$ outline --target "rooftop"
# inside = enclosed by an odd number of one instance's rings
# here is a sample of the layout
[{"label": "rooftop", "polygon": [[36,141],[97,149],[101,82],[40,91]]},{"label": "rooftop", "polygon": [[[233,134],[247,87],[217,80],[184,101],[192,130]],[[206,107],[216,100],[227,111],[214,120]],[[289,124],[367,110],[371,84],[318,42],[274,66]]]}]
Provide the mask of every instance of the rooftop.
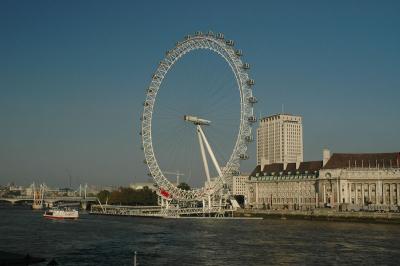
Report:
[{"label": "rooftop", "polygon": [[334,153],[323,168],[324,169],[328,169],[349,168],[353,167],[374,168],[399,168],[400,160],[400,152],[393,152],[391,153]]},{"label": "rooftop", "polygon": [[260,121],[264,121],[273,119],[278,118],[280,117],[278,116],[288,116],[298,118],[302,118],[302,116],[298,115],[296,115],[288,113],[276,113],[278,114],[269,115],[271,116],[266,116],[260,119]]},{"label": "rooftop", "polygon": [[277,163],[266,165],[265,164],[261,170],[261,165],[257,165],[256,167],[250,175],[251,176],[257,176],[257,174],[263,176],[289,175],[297,175],[312,174],[318,172],[322,168],[323,162],[321,161],[309,161],[307,162],[301,162],[298,168],[296,168],[296,163],[288,163],[284,169],[284,163]]}]

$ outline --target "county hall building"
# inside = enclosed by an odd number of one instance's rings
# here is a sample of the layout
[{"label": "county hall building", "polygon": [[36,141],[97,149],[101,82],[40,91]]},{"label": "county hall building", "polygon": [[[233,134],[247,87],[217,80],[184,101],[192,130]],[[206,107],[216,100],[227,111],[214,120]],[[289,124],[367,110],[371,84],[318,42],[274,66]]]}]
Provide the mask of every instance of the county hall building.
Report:
[{"label": "county hall building", "polygon": [[302,161],[303,154],[302,139],[302,119],[298,116],[293,116],[285,114],[262,118],[257,133],[257,165],[246,181],[246,191],[245,200],[247,208],[308,210],[316,208],[330,207],[342,210],[367,210],[398,211],[400,204],[400,152],[384,153],[335,153],[331,155],[329,150],[324,149],[321,161]]}]

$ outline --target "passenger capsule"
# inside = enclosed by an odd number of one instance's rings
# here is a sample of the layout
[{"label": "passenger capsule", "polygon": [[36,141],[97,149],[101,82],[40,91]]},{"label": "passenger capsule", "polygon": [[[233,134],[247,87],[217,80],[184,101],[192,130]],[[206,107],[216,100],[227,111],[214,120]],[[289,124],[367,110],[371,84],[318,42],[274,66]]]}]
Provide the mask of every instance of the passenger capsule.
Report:
[{"label": "passenger capsule", "polygon": [[235,170],[233,170],[232,173],[233,176],[239,176],[240,174],[240,172]]},{"label": "passenger capsule", "polygon": [[219,39],[224,39],[224,34],[220,33],[219,33],[215,36]]},{"label": "passenger capsule", "polygon": [[243,55],[242,50],[236,50],[235,53],[237,56],[242,56]]},{"label": "passenger capsule", "polygon": [[251,136],[246,136],[245,139],[247,142],[252,142],[254,140],[253,136],[249,135]]},{"label": "passenger capsule", "polygon": [[240,154],[239,157],[241,160],[245,160],[249,159],[249,156],[246,154]]},{"label": "passenger capsule", "polygon": [[143,161],[144,164],[147,164],[147,160],[145,158]]},{"label": "passenger capsule", "polygon": [[201,36],[202,34],[202,32],[200,31],[198,31],[194,34],[197,36]]},{"label": "passenger capsule", "polygon": [[243,65],[243,69],[250,69],[250,65],[248,63],[244,63]]},{"label": "passenger capsule", "polygon": [[257,120],[257,118],[253,115],[249,117],[248,116],[248,121],[252,123],[256,122]]},{"label": "passenger capsule", "polygon": [[249,79],[248,81],[247,79],[247,83],[249,86],[253,86],[255,83],[255,81],[253,79]]},{"label": "passenger capsule", "polygon": [[258,103],[257,102],[257,101],[256,97],[252,96],[248,98],[248,102],[252,104]]},{"label": "passenger capsule", "polygon": [[189,35],[187,35],[184,37],[186,41],[187,40],[190,39],[191,36]]},{"label": "passenger capsule", "polygon": [[228,46],[234,46],[234,41],[232,40],[227,40],[226,43]]},{"label": "passenger capsule", "polygon": [[207,35],[210,36],[214,36],[214,33],[212,31],[208,31]]}]

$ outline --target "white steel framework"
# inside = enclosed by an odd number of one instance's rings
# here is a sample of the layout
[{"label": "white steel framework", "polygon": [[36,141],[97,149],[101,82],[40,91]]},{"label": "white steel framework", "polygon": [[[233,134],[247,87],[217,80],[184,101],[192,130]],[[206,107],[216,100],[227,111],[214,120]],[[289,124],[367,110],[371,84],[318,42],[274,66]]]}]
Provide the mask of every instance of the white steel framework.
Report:
[{"label": "white steel framework", "polygon": [[[256,103],[256,99],[252,94],[252,87],[254,84],[254,80],[249,78],[248,72],[250,67],[248,63],[243,63],[241,59],[242,51],[233,49],[234,42],[230,40],[225,40],[223,34],[218,34],[214,35],[211,31],[205,34],[199,32],[192,36],[186,36],[184,40],[176,43],[175,47],[166,53],[166,57],[160,62],[153,76],[150,84],[146,92],[146,98],[144,102],[144,110],[141,118],[142,122],[142,127],[141,131],[142,139],[142,147],[145,157],[145,162],[148,166],[151,175],[164,195],[172,199],[181,200],[203,200],[220,191],[224,184],[232,181],[232,175],[239,175],[240,160],[248,158],[247,153],[247,143],[253,140],[251,126],[256,120],[253,111],[253,104]],[[152,133],[152,118],[157,94],[166,75],[171,68],[181,57],[190,52],[198,49],[207,49],[219,55],[227,62],[234,74],[240,94],[240,115],[239,132],[232,152],[225,166],[217,168],[219,176],[212,186],[186,191],[178,188],[166,178],[163,172],[160,168],[153,150]],[[198,123],[198,130],[200,145],[203,141],[209,151],[211,150],[199,125],[202,124],[208,124],[210,121],[205,120]],[[185,118],[192,122],[196,117]],[[204,166],[208,170],[208,164]],[[212,163],[217,166],[216,161]],[[203,146],[202,157],[204,152]],[[207,177],[209,180],[209,172]]]}]

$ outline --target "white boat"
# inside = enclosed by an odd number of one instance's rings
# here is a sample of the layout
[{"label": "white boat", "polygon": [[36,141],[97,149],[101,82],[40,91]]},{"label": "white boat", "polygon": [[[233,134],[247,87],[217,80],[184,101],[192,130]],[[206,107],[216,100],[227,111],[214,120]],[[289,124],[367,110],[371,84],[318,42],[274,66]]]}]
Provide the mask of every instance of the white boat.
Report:
[{"label": "white boat", "polygon": [[73,209],[52,209],[45,211],[46,212],[42,215],[46,218],[49,219],[78,219],[79,217],[79,213],[77,210]]}]

